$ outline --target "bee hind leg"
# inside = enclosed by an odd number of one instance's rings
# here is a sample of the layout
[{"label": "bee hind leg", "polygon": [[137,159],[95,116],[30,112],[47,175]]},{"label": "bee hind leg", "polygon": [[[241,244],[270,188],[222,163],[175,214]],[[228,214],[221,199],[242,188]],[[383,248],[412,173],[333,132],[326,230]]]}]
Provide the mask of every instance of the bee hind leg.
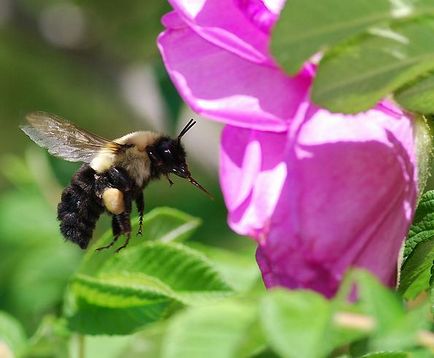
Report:
[{"label": "bee hind leg", "polygon": [[107,249],[113,246],[117,241],[122,233],[121,228],[119,225],[118,221],[114,215],[112,218],[112,226],[113,238],[111,242],[108,245],[97,248],[96,251],[100,251],[104,249]]},{"label": "bee hind leg", "polygon": [[116,249],[115,252],[117,253],[126,247],[127,247],[128,243],[129,243],[130,237],[131,236],[129,232],[127,235],[126,233],[126,239],[123,245]]},{"label": "bee hind leg", "polygon": [[117,249],[116,248],[116,252],[118,252],[127,246],[129,242],[131,234],[131,230],[130,213],[128,212],[124,212],[124,213],[117,215],[114,216],[114,218],[117,222],[120,228],[121,232],[121,234],[125,234],[126,238],[124,244]]},{"label": "bee hind leg", "polygon": [[139,215],[139,225],[137,235],[142,235],[143,222],[144,208],[144,197],[142,192],[140,192],[137,196],[135,202],[136,200],[136,204]]}]

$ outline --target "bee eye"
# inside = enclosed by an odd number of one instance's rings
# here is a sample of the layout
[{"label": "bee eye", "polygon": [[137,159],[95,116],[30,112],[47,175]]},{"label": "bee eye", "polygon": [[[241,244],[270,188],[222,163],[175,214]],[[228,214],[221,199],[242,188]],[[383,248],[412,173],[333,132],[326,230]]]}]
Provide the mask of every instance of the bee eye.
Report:
[{"label": "bee eye", "polygon": [[166,162],[172,161],[173,160],[173,156],[171,151],[169,150],[171,149],[165,149],[163,152],[163,157]]}]

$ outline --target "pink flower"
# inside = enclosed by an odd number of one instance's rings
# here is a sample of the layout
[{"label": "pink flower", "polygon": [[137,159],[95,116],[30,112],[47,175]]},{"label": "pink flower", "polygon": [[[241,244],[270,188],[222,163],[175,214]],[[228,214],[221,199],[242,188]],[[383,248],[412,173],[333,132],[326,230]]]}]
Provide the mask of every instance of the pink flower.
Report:
[{"label": "pink flower", "polygon": [[221,185],[229,214],[228,223],[236,233],[252,236],[258,243],[257,259],[267,288],[278,285],[293,288],[311,288],[329,297],[335,293],[346,270],[352,266],[367,268],[388,285],[395,285],[398,253],[412,219],[417,192],[412,120],[390,104],[382,103],[369,111],[355,115],[334,114],[318,108],[310,102],[308,94],[314,70],[308,65],[295,77],[289,77],[276,66],[268,51],[270,29],[276,20],[282,5],[282,1],[228,0],[173,1],[174,10],[162,19],[167,28],[160,36],[158,42],[167,70],[183,98],[196,112],[226,123],[222,138],[220,170]]},{"label": "pink flower", "polygon": [[399,112],[381,105],[367,112],[352,116],[333,114],[310,105],[303,118],[296,121],[287,133],[273,133],[226,126],[222,139],[220,178],[229,213],[229,223],[236,232],[254,237],[258,242],[257,260],[267,287],[279,285],[291,288],[311,288],[330,297],[335,293],[345,272],[350,266],[366,268],[380,278],[384,284],[394,286],[396,282],[397,260],[400,248],[412,219],[417,193],[415,163],[411,120]]}]

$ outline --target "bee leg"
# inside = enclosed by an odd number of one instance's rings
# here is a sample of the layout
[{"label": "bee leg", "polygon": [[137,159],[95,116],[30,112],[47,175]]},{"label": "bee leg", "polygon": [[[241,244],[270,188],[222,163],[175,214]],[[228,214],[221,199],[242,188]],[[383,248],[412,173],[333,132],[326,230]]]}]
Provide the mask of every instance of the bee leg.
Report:
[{"label": "bee leg", "polygon": [[137,235],[142,235],[143,220],[144,210],[144,199],[143,192],[140,192],[137,196],[135,202],[136,200],[136,204],[139,215],[139,226],[138,230]]},{"label": "bee leg", "polygon": [[169,183],[171,187],[174,183],[173,182],[170,178],[168,174],[165,175],[167,179],[169,182]]},{"label": "bee leg", "polygon": [[111,247],[116,243],[122,232],[120,227],[118,221],[114,215],[112,218],[112,225],[113,239],[108,245],[97,248],[96,251],[100,251],[104,249],[107,249]]},{"label": "bee leg", "polygon": [[[127,246],[129,242],[131,234],[131,233],[130,211],[129,209],[128,213],[127,211],[121,214],[115,216],[116,219],[119,225],[121,232],[121,233],[126,235],[126,239],[123,245],[116,249],[116,252],[118,252]],[[129,206],[131,210],[131,200],[129,204]]]},{"label": "bee leg", "polygon": [[127,247],[128,243],[129,243],[130,237],[131,236],[129,232],[127,235],[126,233],[126,239],[123,245],[121,246],[117,249],[114,251],[117,253],[124,248]]}]

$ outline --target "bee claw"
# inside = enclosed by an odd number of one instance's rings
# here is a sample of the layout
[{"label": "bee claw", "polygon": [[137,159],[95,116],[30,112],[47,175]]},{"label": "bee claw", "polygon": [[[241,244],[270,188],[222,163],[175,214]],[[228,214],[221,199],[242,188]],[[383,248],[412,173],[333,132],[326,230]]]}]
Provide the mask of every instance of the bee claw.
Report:
[{"label": "bee claw", "polygon": [[123,244],[125,245],[123,245],[114,251],[117,253],[118,253],[128,245]]},{"label": "bee claw", "polygon": [[107,249],[111,247],[115,244],[119,237],[120,236],[115,236],[113,239],[108,245],[97,248],[96,251],[102,251],[103,249]]},{"label": "bee claw", "polygon": [[128,233],[126,239],[125,243],[117,249],[114,251],[117,253],[123,249],[126,248],[129,242],[130,238],[130,233]]}]

